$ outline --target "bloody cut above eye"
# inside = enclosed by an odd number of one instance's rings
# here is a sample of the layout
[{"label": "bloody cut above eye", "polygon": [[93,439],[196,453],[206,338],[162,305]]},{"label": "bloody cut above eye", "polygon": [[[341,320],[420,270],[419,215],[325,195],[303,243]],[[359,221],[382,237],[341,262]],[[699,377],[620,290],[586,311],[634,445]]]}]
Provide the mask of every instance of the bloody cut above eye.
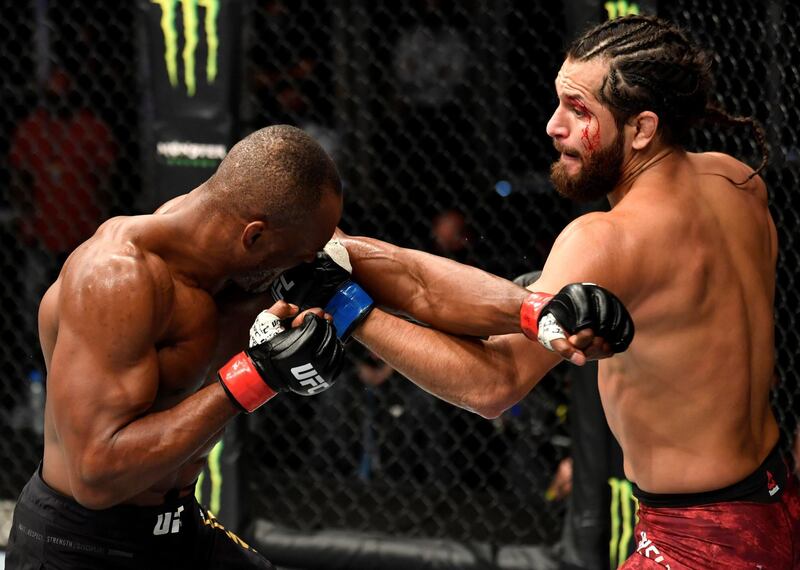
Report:
[{"label": "bloody cut above eye", "polygon": [[567,102],[577,113],[588,116],[590,113],[588,109],[584,103],[578,98],[574,97],[569,97],[565,97]]}]

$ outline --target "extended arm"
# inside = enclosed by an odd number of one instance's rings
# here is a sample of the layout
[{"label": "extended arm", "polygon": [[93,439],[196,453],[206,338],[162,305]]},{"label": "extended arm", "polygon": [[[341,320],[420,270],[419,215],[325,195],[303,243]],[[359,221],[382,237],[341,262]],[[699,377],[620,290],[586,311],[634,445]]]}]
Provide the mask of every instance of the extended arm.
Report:
[{"label": "extended arm", "polygon": [[402,248],[372,238],[347,236],[341,233],[337,236],[347,248],[353,268],[353,276],[375,299],[378,304],[407,314],[438,329],[459,335],[484,336],[519,332],[519,314],[521,303],[529,292],[511,282],[473,267],[420,251]]},{"label": "extended arm", "polygon": [[[423,389],[458,406],[475,411],[486,417],[494,417],[523,397],[560,360],[558,356],[531,342],[521,334],[493,336],[486,341],[454,337],[439,331],[416,326],[375,309],[354,333],[356,338]],[[529,289],[553,291],[571,282],[591,280],[614,284],[619,283],[619,269],[608,265],[619,251],[610,240],[615,236],[614,228],[600,220],[586,219],[568,228],[556,244],[540,279]],[[599,329],[610,324],[609,335],[615,340],[625,338],[622,344],[626,347],[633,334],[632,325],[618,301],[604,296]],[[591,353],[609,356],[611,351],[605,347],[603,339],[593,336],[588,329],[570,337],[570,342]],[[460,318],[469,323],[473,313],[470,306],[461,306]],[[440,299],[439,304],[448,305],[463,292],[457,288],[457,293]],[[411,259],[412,266],[426,258],[400,252],[400,258]],[[381,251],[393,251],[392,246],[379,246]],[[374,276],[371,282],[374,287],[378,282],[379,276]],[[457,279],[452,287],[458,288],[460,283]],[[444,283],[447,279],[444,275],[439,283]]]},{"label": "extended arm", "polygon": [[452,336],[436,330],[422,327],[375,309],[354,334],[357,339],[421,388],[446,401],[489,418],[496,417],[525,396],[551,368],[561,361],[559,356],[530,341],[521,334],[497,336],[484,340]]},{"label": "extended arm", "polygon": [[353,278],[371,294],[378,304],[404,313],[437,329],[453,334],[483,337],[520,332],[520,306],[530,291],[553,294],[570,283],[589,282],[606,287],[618,295],[624,302],[632,296],[628,288],[629,281],[621,277],[630,266],[622,254],[624,235],[620,235],[604,213],[592,213],[575,220],[560,234],[548,258],[540,278],[526,289],[504,279],[475,268],[420,251],[403,248],[371,238],[348,236],[337,230],[337,237],[347,249],[353,269]]}]

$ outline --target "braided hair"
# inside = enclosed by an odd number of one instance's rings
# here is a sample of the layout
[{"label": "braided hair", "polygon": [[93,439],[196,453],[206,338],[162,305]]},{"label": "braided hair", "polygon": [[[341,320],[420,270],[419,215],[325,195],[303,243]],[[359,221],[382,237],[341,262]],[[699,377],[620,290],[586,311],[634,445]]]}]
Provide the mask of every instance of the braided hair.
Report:
[{"label": "braided hair", "polygon": [[609,70],[600,87],[598,100],[609,107],[619,128],[633,115],[645,110],[654,111],[659,117],[659,129],[665,144],[684,146],[688,142],[690,128],[703,121],[729,126],[749,125],[753,131],[762,156],[761,164],[742,184],[762,171],[768,162],[769,152],[763,127],[752,117],[735,116],[728,113],[712,99],[713,84],[710,57],[696,45],[676,26],[657,17],[634,15],[611,20],[590,29],[570,45],[566,57],[576,61],[586,61],[600,57],[608,60]]}]

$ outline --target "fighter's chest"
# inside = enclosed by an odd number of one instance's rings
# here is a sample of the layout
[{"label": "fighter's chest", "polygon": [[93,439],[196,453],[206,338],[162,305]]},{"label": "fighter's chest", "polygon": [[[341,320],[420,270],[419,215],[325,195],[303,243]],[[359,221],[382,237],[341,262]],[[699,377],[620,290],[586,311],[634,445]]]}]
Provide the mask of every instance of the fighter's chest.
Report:
[{"label": "fighter's chest", "polygon": [[169,322],[156,345],[159,369],[159,397],[166,399],[179,398],[195,391],[202,385],[207,376],[219,337],[217,311],[215,305],[209,296],[177,289],[175,301]]}]

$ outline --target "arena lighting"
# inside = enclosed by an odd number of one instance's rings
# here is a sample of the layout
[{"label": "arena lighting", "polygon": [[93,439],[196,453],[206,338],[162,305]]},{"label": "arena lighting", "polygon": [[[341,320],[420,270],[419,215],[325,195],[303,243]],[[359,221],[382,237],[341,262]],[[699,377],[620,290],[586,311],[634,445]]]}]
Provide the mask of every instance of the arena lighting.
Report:
[{"label": "arena lighting", "polygon": [[506,180],[499,180],[495,185],[495,191],[502,197],[507,197],[511,194],[512,190],[512,186],[510,182]]}]

